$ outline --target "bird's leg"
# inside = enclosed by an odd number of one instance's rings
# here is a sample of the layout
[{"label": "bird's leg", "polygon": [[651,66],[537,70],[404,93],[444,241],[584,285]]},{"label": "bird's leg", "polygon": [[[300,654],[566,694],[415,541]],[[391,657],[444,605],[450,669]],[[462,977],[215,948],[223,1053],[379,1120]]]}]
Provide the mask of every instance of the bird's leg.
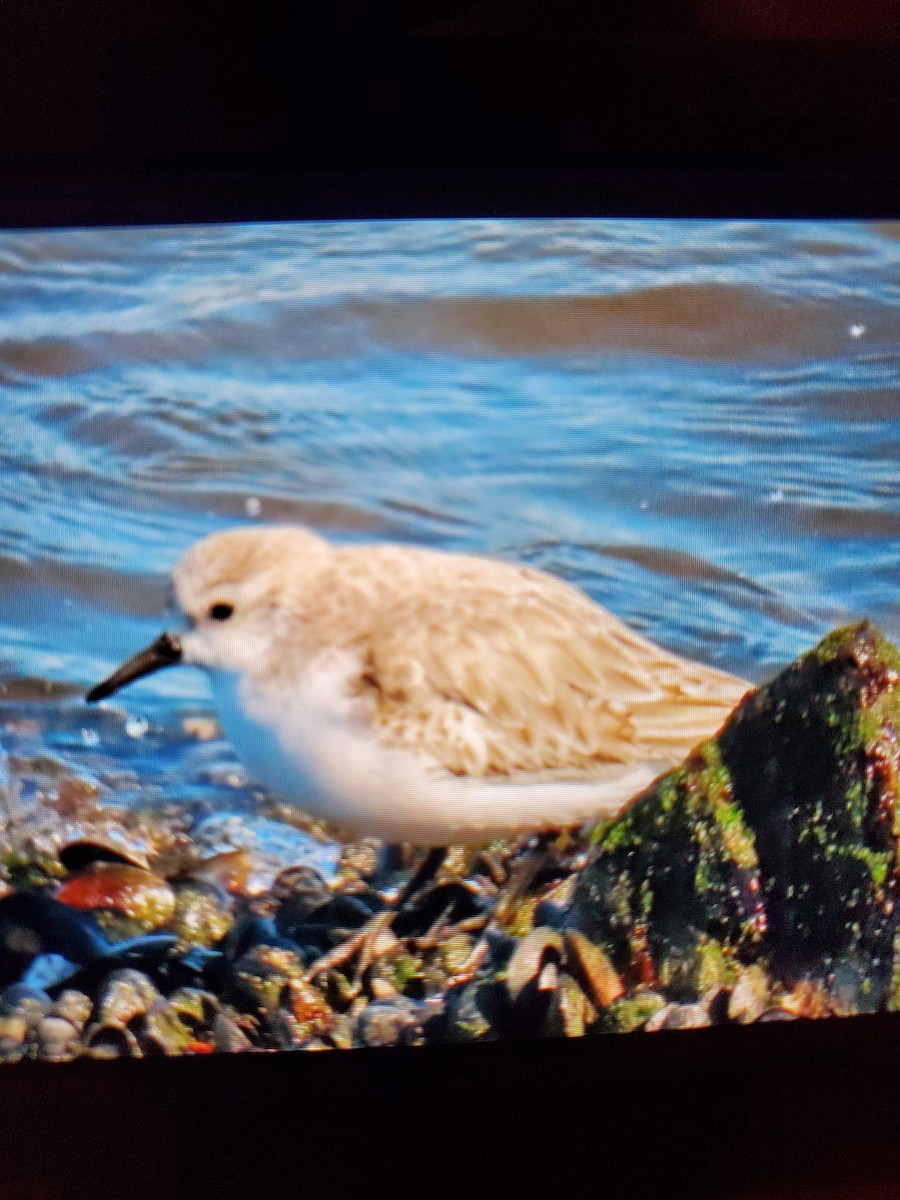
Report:
[{"label": "bird's leg", "polygon": [[524,851],[509,868],[509,877],[505,890],[494,909],[493,918],[499,925],[503,925],[512,915],[512,909],[519,903],[530,886],[542,870],[553,861],[552,844],[559,836],[558,830],[539,834],[527,841]]},{"label": "bird's leg", "polygon": [[468,958],[462,963],[457,971],[447,982],[447,990],[462,986],[474,980],[480,969],[487,959],[490,951],[489,931],[495,927],[494,919],[491,919],[476,942]]},{"label": "bird's leg", "polygon": [[446,848],[438,847],[430,849],[413,874],[411,878],[401,890],[395,902],[395,909],[399,912],[428,883],[432,880],[446,859],[447,853]]},{"label": "bird's leg", "polygon": [[503,926],[512,915],[512,910],[544,867],[553,860],[552,845],[559,836],[559,832],[547,832],[528,839],[525,843],[513,849],[512,862],[508,869],[505,892],[499,899],[466,960],[448,982],[448,989],[460,987],[474,980],[488,956],[490,951],[490,934]]},{"label": "bird's leg", "polygon": [[359,957],[354,984],[359,991],[361,977],[376,955],[378,938],[381,933],[388,929],[393,913],[381,912],[375,914],[366,924],[343,942],[318,958],[305,972],[305,979],[309,981],[327,971],[344,965],[358,952]]}]

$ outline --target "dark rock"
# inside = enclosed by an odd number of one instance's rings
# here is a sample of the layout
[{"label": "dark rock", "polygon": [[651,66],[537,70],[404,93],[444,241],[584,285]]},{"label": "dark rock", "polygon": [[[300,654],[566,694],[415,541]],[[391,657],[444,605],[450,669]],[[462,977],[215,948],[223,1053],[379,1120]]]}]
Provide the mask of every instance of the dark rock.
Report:
[{"label": "dark rock", "polygon": [[[702,744],[622,815],[599,830],[591,859],[580,874],[569,922],[605,948],[632,983],[657,984],[674,1000],[691,1000],[714,954],[723,984],[746,963],[759,962],[786,986],[807,975],[825,979],[836,964],[854,963],[853,989],[866,995],[866,1007],[879,1007],[891,986],[898,870],[897,841],[900,818],[900,654],[867,623],[834,632],[814,650],[742,701],[717,737]],[[843,997],[848,997],[846,965],[841,975]],[[858,977],[860,962],[865,964],[865,987]]]},{"label": "dark rock", "polygon": [[493,1041],[506,1034],[510,1021],[510,1002],[507,990],[503,982],[493,980],[484,982],[473,982],[452,990],[447,994],[446,1001],[445,1024],[448,1040],[452,1042]]}]

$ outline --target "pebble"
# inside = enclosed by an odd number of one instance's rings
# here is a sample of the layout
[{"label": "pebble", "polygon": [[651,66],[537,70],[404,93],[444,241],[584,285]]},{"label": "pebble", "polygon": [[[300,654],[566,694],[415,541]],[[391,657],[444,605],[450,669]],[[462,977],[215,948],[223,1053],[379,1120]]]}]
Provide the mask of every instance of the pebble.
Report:
[{"label": "pebble", "polygon": [[356,1029],[356,1038],[361,1046],[421,1045],[425,1040],[416,1009],[411,1002],[398,998],[392,1001],[374,1001],[365,1008],[357,1020]]},{"label": "pebble", "polygon": [[727,1012],[729,1019],[743,1024],[755,1021],[770,1007],[770,988],[765,970],[757,964],[752,964],[745,969],[733,990],[729,1000]]}]

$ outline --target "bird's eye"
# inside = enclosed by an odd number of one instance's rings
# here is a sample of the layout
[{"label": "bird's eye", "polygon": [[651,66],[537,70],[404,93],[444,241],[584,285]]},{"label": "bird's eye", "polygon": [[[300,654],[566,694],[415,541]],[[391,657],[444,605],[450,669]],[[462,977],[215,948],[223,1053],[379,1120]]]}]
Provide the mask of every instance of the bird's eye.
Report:
[{"label": "bird's eye", "polygon": [[212,605],[208,611],[208,616],[212,619],[218,621],[223,621],[228,619],[234,612],[234,606],[230,604],[220,602]]}]

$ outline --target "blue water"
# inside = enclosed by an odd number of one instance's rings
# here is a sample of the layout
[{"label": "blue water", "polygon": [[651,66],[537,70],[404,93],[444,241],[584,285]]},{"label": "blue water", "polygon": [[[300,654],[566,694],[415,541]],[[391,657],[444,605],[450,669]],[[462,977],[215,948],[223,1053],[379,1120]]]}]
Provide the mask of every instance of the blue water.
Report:
[{"label": "blue water", "polygon": [[116,697],[105,711],[85,707],[79,694],[162,629],[166,573],[182,551],[205,532],[255,520],[304,521],[337,540],[397,540],[527,561],[572,580],[645,633],[678,651],[761,681],[835,625],[863,615],[900,637],[900,229],[846,222],[489,221],[319,223],[166,229],[18,232],[0,235],[0,679],[33,681],[0,697],[0,747],[15,754],[50,752],[121,798],[201,798],[210,811],[241,803],[248,792],[224,742],[196,743],[180,721],[210,708],[203,677],[190,670],[164,672]]}]

